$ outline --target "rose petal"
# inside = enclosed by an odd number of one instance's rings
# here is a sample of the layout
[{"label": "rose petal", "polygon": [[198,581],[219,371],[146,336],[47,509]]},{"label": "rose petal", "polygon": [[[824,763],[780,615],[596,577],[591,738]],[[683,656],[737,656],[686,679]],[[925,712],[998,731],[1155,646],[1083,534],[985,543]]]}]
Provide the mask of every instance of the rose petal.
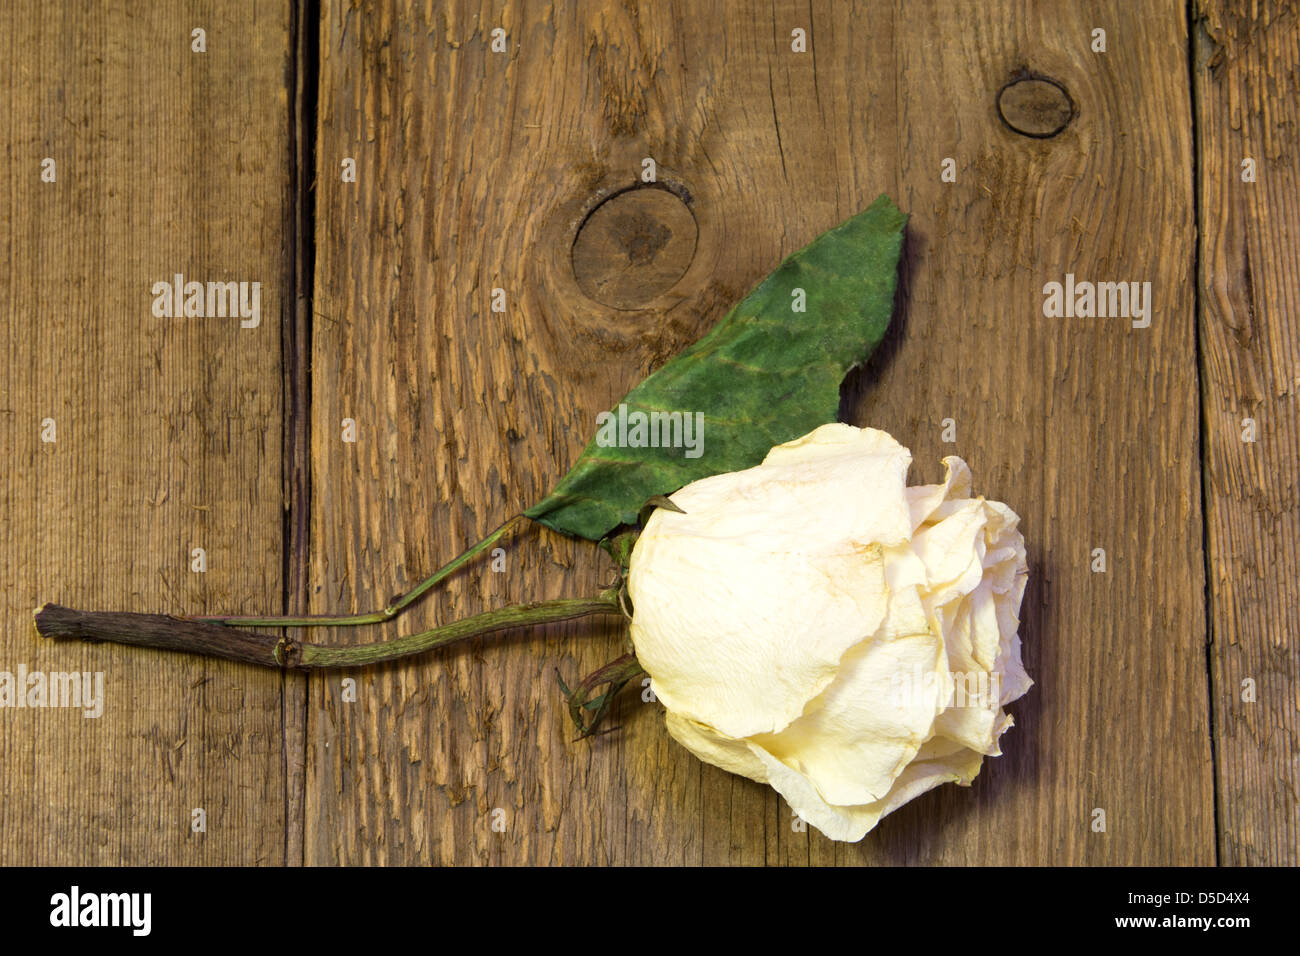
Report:
[{"label": "rose petal", "polygon": [[750,778],[762,783],[768,783],[767,773],[764,765],[747,742],[723,735],[713,728],[669,710],[666,713],[666,728],[671,736],[702,760],[729,772]]},{"label": "rose petal", "polygon": [[789,768],[764,751],[758,752],[769,776],[769,783],[780,793],[799,816],[831,839],[852,842],[860,841],[884,816],[923,793],[946,782],[969,785],[979,771],[983,756],[963,748],[955,748],[949,741],[935,741],[935,749],[927,750],[929,743],[906,768],[883,799],[860,805],[834,805],[825,801],[807,778]]},{"label": "rose petal", "polygon": [[890,596],[890,612],[877,633],[850,650],[841,661],[836,679],[807,706],[803,715],[778,734],[753,735],[750,742],[808,778],[823,799],[832,804],[865,804],[884,797],[897,777],[918,752],[951,695],[942,637],[931,630],[915,588]]},{"label": "rose petal", "polygon": [[[844,653],[877,630],[887,608],[882,545],[905,543],[910,528],[903,488],[911,455],[885,432],[828,424],[796,442],[773,448],[763,466],[697,481],[672,497],[685,514],[656,509],[632,552],[628,589],[635,611],[630,632],[639,658],[665,706],[734,738],[777,732],[788,726],[833,679]],[[791,614],[791,595],[799,596],[798,614]]]},{"label": "rose petal", "polygon": [[[653,690],[665,706],[735,738],[781,730],[802,713],[804,706],[833,680],[846,651],[876,630],[886,610],[883,558],[880,547],[837,555],[752,552],[742,544],[696,540],[693,547],[680,549],[672,539],[658,539],[641,551],[640,574],[635,571],[630,593],[635,610],[630,632],[639,660],[651,677]],[[707,600],[691,599],[702,581],[712,581]],[[790,594],[801,595],[800,614],[791,615]],[[718,571],[731,566],[744,573],[731,579]]]},{"label": "rose petal", "polygon": [[920,527],[944,501],[954,498],[970,498],[972,479],[969,467],[959,456],[948,456],[943,459],[946,474],[943,482],[936,485],[924,485],[908,487],[905,492],[909,503],[910,517],[913,532]]}]

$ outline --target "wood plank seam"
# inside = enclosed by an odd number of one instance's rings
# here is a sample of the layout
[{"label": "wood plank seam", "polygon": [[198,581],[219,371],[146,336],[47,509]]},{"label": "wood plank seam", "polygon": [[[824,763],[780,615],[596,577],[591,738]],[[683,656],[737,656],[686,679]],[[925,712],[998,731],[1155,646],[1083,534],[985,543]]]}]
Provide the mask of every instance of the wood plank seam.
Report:
[{"label": "wood plank seam", "polygon": [[[1192,204],[1195,233],[1193,277],[1195,281],[1192,295],[1196,357],[1194,373],[1197,384],[1198,437],[1197,460],[1204,464],[1207,444],[1206,382],[1203,374],[1202,301],[1201,295],[1204,261],[1203,249],[1204,235],[1201,196],[1203,168],[1200,159],[1200,120],[1201,99],[1196,68],[1196,47],[1197,41],[1195,0],[1186,0],[1185,9],[1187,40],[1187,60],[1192,130]],[[1209,545],[1210,523],[1210,506],[1204,474],[1199,480],[1202,524],[1201,550],[1204,569],[1204,593],[1202,597],[1205,620],[1205,673],[1207,704],[1207,728],[1214,785],[1212,789],[1212,814],[1214,837],[1213,857],[1215,866],[1220,865],[1221,824],[1219,811],[1218,760],[1215,724],[1213,653],[1214,631],[1212,580],[1213,570]]]},{"label": "wood plank seam", "polygon": [[[310,600],[311,416],[311,380],[310,367],[314,288],[315,242],[314,182],[316,154],[320,18],[319,0],[293,0],[290,6],[290,62],[287,70],[289,194],[285,216],[286,244],[285,282],[286,290],[282,337],[283,371],[283,469],[285,496],[283,518],[283,575],[282,614],[305,612]],[[282,675],[282,745],[285,763],[284,822],[284,865],[305,865],[304,820],[306,809],[306,735],[309,683],[304,677],[288,672]]]}]

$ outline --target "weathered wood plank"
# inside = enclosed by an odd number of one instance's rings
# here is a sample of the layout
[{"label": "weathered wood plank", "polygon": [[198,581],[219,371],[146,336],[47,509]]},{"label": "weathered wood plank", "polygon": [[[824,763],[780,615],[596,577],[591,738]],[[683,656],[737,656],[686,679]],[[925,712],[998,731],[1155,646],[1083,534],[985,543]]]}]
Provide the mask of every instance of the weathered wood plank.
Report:
[{"label": "weathered wood plank", "polygon": [[[1210,1],[1198,4],[1195,56],[1202,229],[1200,287],[1206,502],[1210,569],[1212,692],[1216,744],[1220,862],[1226,865],[1295,865],[1300,859],[1300,800],[1295,787],[1300,775],[1296,683],[1300,670],[1300,570],[1297,560],[1300,529],[1296,469],[1300,456],[1300,419],[1295,396],[1300,388],[1300,248],[1300,143],[1296,123],[1300,30],[1294,5],[1276,2],[1251,4]],[[1248,418],[1255,424],[1255,441],[1244,441]]]},{"label": "weathered wood plank", "polygon": [[[400,5],[364,11],[330,3],[323,8],[313,389],[313,574],[322,587],[312,609],[375,606],[540,497],[560,472],[554,449],[570,446],[568,431],[585,432],[593,410],[575,404],[574,375],[603,402],[625,382],[634,359],[601,368],[596,336],[540,298],[534,273],[539,232],[557,219],[557,203],[588,198],[572,176],[574,161],[596,170],[599,158],[573,149],[600,108],[599,98],[576,112],[561,108],[567,75],[582,57],[583,35],[574,22],[554,25],[559,51],[548,57],[550,25],[513,7],[505,13],[459,4],[440,5],[433,13]],[[616,655],[620,632],[585,623],[459,649],[362,677],[357,704],[342,703],[337,678],[312,678],[306,847],[308,862],[620,861],[624,856],[625,785],[615,746],[573,745],[553,677],[557,665],[571,677]],[[601,564],[593,549],[531,530],[508,542],[505,574],[479,562],[388,630],[394,633],[510,601],[595,592]],[[488,31],[499,23],[509,31],[509,54],[490,54]],[[507,312],[489,311],[491,288],[506,289]],[[341,162],[356,158],[358,183],[342,182]],[[357,421],[357,443],[340,440],[344,417]],[[505,833],[491,830],[494,809],[504,810]]]},{"label": "weathered wood plank", "polygon": [[[337,678],[312,678],[306,852],[308,862],[957,863],[1201,863],[1213,861],[1213,808],[1207,708],[1193,301],[1192,143],[1185,25],[1180,4],[1028,7],[1011,1],[981,6],[888,4],[442,5],[324,6],[322,25],[313,430],[313,610],[375,606],[547,492],[588,439],[596,417],[646,371],[697,337],[783,256],[887,190],[912,214],[900,322],[861,390],[845,400],[852,421],[887,428],[914,451],[913,481],[938,480],[942,454],[965,455],[984,494],[1009,502],[1023,517],[1034,574],[1023,613],[1027,663],[1039,686],[1014,709],[1020,724],[971,791],[944,788],[903,809],[858,846],[793,831],[789,810],[770,790],[702,765],[665,736],[659,711],[627,695],[617,735],[574,745],[550,671],[581,674],[624,650],[618,627],[563,627],[463,649],[363,677],[357,703],[343,703]],[[689,266],[668,292],[652,245],[667,221],[642,207],[622,230],[629,268],[645,268],[646,300],[630,308],[625,286],[575,278],[570,252],[579,223],[603,199],[637,183],[645,156],[657,160],[659,183],[687,200],[699,232]],[[508,545],[505,574],[480,563],[388,631],[396,633],[507,601],[587,593],[607,567],[590,546],[531,530]],[[1151,281],[1157,306],[1149,329],[1118,319],[1046,319],[1041,288],[1070,272],[1083,279]],[[1080,115],[1055,139],[1021,137],[997,118],[996,91],[1027,66],[1064,84]],[[1107,53],[1089,51],[1092,27],[1109,30]],[[1108,572],[1089,572],[1092,548],[1107,549]],[[792,29],[808,30],[809,53],[791,52]],[[1092,809],[1106,809],[1108,832],[1091,833]],[[941,182],[940,163],[956,158],[958,182]],[[344,158],[356,158],[358,182],[341,181]],[[491,52],[491,29],[505,29],[506,53]],[[942,419],[956,420],[956,444],[941,441]],[[357,421],[358,442],[342,441],[342,419]],[[492,289],[505,290],[505,312],[490,310]],[[586,296],[618,295],[616,309]]]},{"label": "weathered wood plank", "polygon": [[[774,107],[784,142],[798,141],[810,171],[783,188],[802,209],[835,188],[810,172],[843,168],[851,156],[859,172],[872,169],[912,215],[898,333],[868,370],[864,394],[849,398],[850,421],[884,427],[913,449],[913,481],[939,479],[941,455],[962,454],[973,467],[979,492],[1011,503],[1023,517],[1033,575],[1023,611],[1026,660],[1039,686],[1013,708],[1019,724],[971,792],[945,787],[908,806],[860,845],[832,847],[815,833],[808,838],[812,862],[1181,863],[1213,861],[1213,812],[1205,678],[1194,329],[1190,287],[1193,246],[1190,115],[1182,7],[1169,2],[1159,12],[1108,3],[1088,10],[1006,4],[921,8],[901,3],[889,17],[881,5],[812,7],[817,79],[776,88]],[[1136,329],[1123,319],[1047,319],[1041,311],[1044,284],[1069,272],[1087,280],[1150,280],[1158,298],[1152,328]],[[1003,125],[994,106],[998,89],[1026,71],[1054,78],[1069,90],[1079,115],[1051,140],[1023,137]],[[868,111],[856,105],[865,75],[894,77]],[[805,15],[800,7],[778,8],[772,30],[782,39]],[[1105,546],[1110,566],[1104,576],[1089,571],[1091,549]],[[744,861],[743,841],[732,840],[719,861]],[[1091,52],[1092,29],[1108,30],[1107,53]],[[1107,811],[1108,833],[1091,832],[1093,808]],[[730,798],[732,821],[755,819],[739,799]],[[957,183],[940,180],[941,163],[956,159]],[[942,441],[942,422],[956,424],[956,445]],[[865,51],[875,28],[889,39]]]},{"label": "weathered wood plank", "polygon": [[[0,760],[7,795],[0,803],[0,864],[274,864],[284,860],[281,675],[224,662],[102,645],[37,643],[31,623],[32,607],[50,599],[77,606],[171,612],[281,607],[281,438],[280,321],[286,162],[285,78],[288,26],[285,4],[247,1],[182,11],[130,4],[12,3],[3,11],[6,185],[9,214],[0,225],[6,281],[0,284],[0,422],[8,466],[0,474],[0,562],[5,574],[0,670],[103,672],[103,715],[86,720],[75,710],[0,710]],[[261,282],[260,326],[243,330],[239,318],[155,318],[152,285],[177,273],[194,280]],[[191,573],[191,549],[206,549],[207,573]],[[207,53],[191,52],[191,30],[206,29]],[[43,158],[54,159],[57,182],[41,182]],[[206,810],[206,833],[191,830],[193,809]],[[53,419],[57,442],[42,442],[42,421]]]},{"label": "weathered wood plank", "polygon": [[[860,420],[885,426],[913,450],[915,480],[938,480],[940,456],[957,452],[973,467],[977,492],[1010,503],[1022,517],[1032,575],[1021,612],[1026,664],[1038,685],[1012,709],[1018,723],[971,791],[942,787],[906,807],[859,847],[841,847],[836,859],[931,863],[1176,864],[1213,862],[1213,813],[1205,677],[1193,296],[1192,148],[1184,20],[1179,3],[1024,4],[1009,2],[928,10],[899,3],[897,61],[883,67],[898,78],[897,188],[902,206],[913,213],[900,344],[858,405]],[[1151,282],[1155,303],[1149,329],[1123,318],[1048,318],[1043,311],[1045,283],[1079,280]],[[1066,89],[1077,114],[1059,135],[1041,140],[1016,133],[998,116],[997,91],[1026,74],[1051,79]],[[938,172],[945,157],[956,159],[957,182],[943,183]],[[1105,548],[1107,571],[1091,571],[1095,548]],[[942,420],[956,424],[956,445],[943,442]],[[1096,27],[1106,30],[1106,52],[1092,50]],[[1091,829],[1098,808],[1106,812],[1106,833]],[[1023,116],[1025,129],[1042,117]]]}]

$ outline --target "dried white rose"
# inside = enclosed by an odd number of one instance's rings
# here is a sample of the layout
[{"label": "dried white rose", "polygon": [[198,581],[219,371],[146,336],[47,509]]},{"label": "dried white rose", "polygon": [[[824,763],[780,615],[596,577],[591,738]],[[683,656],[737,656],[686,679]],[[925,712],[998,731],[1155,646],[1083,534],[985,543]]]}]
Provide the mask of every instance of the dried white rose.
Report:
[{"label": "dried white rose", "polygon": [[969,785],[1013,719],[1001,709],[1033,685],[1022,667],[1017,629],[1027,570],[1018,518],[1005,504],[972,497],[970,468],[955,455],[944,459],[947,475],[943,485],[905,486],[912,455],[886,432],[831,423],[771,450],[761,466],[696,481],[670,497],[685,513],[655,509],[632,552],[628,585],[634,610],[631,631],[636,653],[665,709],[669,734],[706,762],[773,786],[802,818],[835,840],[859,841],[884,815],[944,781]]}]

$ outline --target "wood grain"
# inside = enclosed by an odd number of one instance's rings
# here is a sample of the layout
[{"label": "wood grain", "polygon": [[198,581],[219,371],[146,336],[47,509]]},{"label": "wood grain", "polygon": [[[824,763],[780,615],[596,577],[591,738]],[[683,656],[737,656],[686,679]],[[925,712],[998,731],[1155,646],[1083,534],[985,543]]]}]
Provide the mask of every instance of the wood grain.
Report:
[{"label": "wood grain", "polygon": [[[282,862],[284,837],[280,675],[225,662],[117,647],[37,642],[31,609],[49,599],[84,607],[163,612],[278,608],[281,603],[281,223],[286,195],[284,81],[288,28],[284,5],[249,2],[162,9],[125,3],[9,3],[0,17],[7,52],[0,73],[6,94],[4,187],[9,213],[0,225],[5,281],[0,284],[0,420],[7,465],[0,474],[0,552],[4,578],[0,670],[104,672],[103,715],[89,720],[75,709],[0,711],[0,765],[6,796],[0,803],[0,864],[213,864]],[[261,281],[261,327],[241,330],[238,319],[154,318],[151,286],[179,272],[195,280]],[[208,53],[191,53],[191,29],[206,28]],[[190,572],[193,547],[207,549],[207,573]],[[191,832],[192,809],[206,810],[206,833]],[[40,180],[44,157],[55,159],[56,183]],[[54,418],[57,442],[41,441],[44,418]]]},{"label": "wood grain", "polygon": [[[1294,865],[1300,860],[1299,797],[1300,764],[1297,635],[1300,631],[1300,568],[1297,561],[1300,521],[1296,465],[1300,458],[1300,425],[1296,397],[1300,387],[1300,252],[1295,241],[1300,222],[1300,138],[1296,124],[1300,30],[1294,4],[1199,3],[1195,55],[1203,237],[1200,281],[1206,505],[1210,565],[1212,698],[1215,726],[1220,863]],[[1242,441],[1247,417],[1258,425],[1254,443]],[[1245,159],[1255,160],[1254,182],[1243,182]]]}]

